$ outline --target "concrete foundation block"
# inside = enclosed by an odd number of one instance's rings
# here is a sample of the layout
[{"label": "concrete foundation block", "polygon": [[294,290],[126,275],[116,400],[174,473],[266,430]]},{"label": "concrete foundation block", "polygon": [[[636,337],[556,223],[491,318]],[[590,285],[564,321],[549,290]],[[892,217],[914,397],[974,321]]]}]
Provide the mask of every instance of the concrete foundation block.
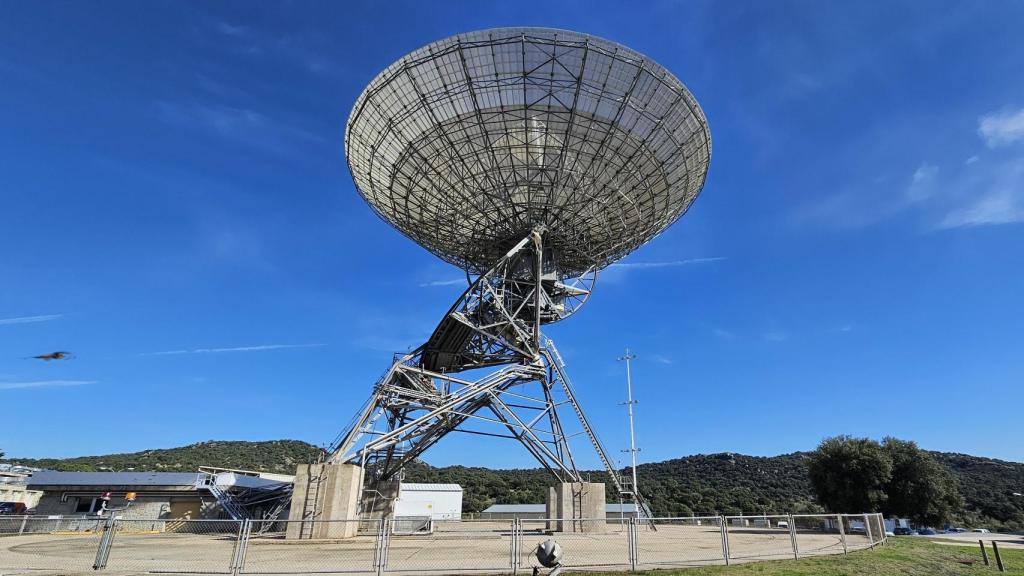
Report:
[{"label": "concrete foundation block", "polygon": [[605,493],[605,483],[562,483],[550,488],[546,507],[547,517],[552,519],[547,526],[549,530],[561,532],[602,533],[607,531]]},{"label": "concrete foundation block", "polygon": [[299,466],[296,473],[289,516],[289,520],[298,521],[288,523],[285,539],[333,539],[354,537],[358,530],[358,508],[363,479],[363,468],[348,464],[310,464]]}]

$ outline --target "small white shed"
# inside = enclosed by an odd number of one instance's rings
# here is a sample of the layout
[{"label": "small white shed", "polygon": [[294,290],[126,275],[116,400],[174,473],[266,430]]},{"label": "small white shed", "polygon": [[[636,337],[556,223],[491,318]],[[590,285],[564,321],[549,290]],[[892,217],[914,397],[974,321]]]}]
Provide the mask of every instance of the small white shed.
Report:
[{"label": "small white shed", "polygon": [[395,518],[412,517],[428,517],[434,520],[456,520],[461,519],[463,490],[461,486],[457,484],[416,483],[400,483],[399,494],[395,502],[394,514]]}]

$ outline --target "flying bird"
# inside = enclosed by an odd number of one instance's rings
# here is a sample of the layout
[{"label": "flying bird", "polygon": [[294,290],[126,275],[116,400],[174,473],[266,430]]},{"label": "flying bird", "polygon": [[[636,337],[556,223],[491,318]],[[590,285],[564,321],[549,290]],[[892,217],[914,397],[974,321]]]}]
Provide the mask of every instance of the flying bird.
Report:
[{"label": "flying bird", "polygon": [[55,351],[50,353],[34,356],[31,358],[42,360],[48,362],[54,360],[63,360],[71,358],[71,353],[66,351]]}]

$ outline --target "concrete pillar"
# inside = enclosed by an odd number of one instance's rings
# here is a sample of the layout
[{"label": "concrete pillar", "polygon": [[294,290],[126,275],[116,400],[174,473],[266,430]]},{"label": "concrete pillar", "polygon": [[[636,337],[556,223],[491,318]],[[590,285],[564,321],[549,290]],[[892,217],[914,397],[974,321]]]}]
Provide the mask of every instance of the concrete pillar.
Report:
[{"label": "concrete pillar", "polygon": [[359,498],[362,489],[363,469],[358,466],[347,464],[309,464],[299,466],[296,473],[289,516],[289,520],[321,521],[334,520],[350,520],[346,522],[289,522],[286,534],[286,539],[313,539],[348,538],[357,535]]},{"label": "concrete pillar", "polygon": [[[547,517],[554,520],[547,525],[549,530],[561,532],[576,532],[599,533],[607,531],[608,525],[604,520],[606,516],[605,483],[562,483],[550,488],[546,505]],[[602,521],[580,521],[580,519],[597,519]]]}]

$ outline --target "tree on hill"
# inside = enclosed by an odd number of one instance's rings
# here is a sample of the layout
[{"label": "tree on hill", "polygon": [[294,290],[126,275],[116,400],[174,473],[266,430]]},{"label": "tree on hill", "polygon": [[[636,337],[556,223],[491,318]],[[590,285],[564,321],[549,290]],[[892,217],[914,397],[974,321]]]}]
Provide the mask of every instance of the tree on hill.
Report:
[{"label": "tree on hill", "polygon": [[892,477],[892,461],[879,443],[866,438],[853,438],[849,436],[838,436],[825,439],[811,455],[808,464],[809,479],[820,503],[831,512],[857,513],[878,511],[885,502],[886,496],[884,489]]},{"label": "tree on hill", "polygon": [[922,450],[913,442],[889,437],[884,439],[882,446],[892,464],[892,475],[885,488],[887,498],[882,508],[887,516],[906,517],[921,525],[940,526],[952,520],[954,515],[964,507],[956,482],[949,470],[928,453]]}]

